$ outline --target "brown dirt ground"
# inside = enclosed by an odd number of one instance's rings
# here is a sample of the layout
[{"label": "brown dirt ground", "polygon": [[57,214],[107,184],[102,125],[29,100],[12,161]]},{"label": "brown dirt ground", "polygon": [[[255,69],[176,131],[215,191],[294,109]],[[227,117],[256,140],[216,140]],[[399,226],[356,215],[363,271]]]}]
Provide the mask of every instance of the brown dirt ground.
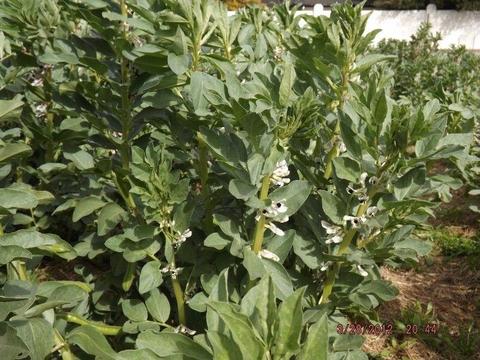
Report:
[{"label": "brown dirt ground", "polygon": [[[470,323],[475,320],[478,328],[480,321],[480,273],[472,270],[462,258],[447,259],[440,257],[436,257],[431,264],[423,264],[416,270],[394,270],[384,267],[381,271],[384,278],[392,282],[399,290],[399,297],[381,307],[379,312],[382,322],[392,321],[399,318],[401,310],[418,301],[423,304],[432,303],[441,327],[447,330],[454,340],[458,335],[460,327]],[[392,360],[403,359],[422,360],[420,359],[438,360],[449,359],[458,360],[454,357],[445,356],[436,352],[416,338],[416,342],[389,358]],[[379,354],[389,343],[386,335],[376,336],[368,334],[363,348],[372,354]],[[471,360],[480,359],[480,348],[478,357]]]},{"label": "brown dirt ground", "polygon": [[[379,311],[380,320],[386,322],[400,318],[401,310],[413,305],[418,301],[425,306],[431,302],[442,330],[449,333],[453,342],[458,335],[460,327],[464,327],[475,321],[477,330],[480,326],[480,275],[479,266],[472,267],[466,259],[461,257],[451,258],[436,256],[428,262],[423,262],[417,269],[403,270],[395,270],[385,267],[380,270],[385,279],[391,281],[399,291],[399,296],[394,300],[382,306]],[[468,206],[479,201],[479,197],[468,196],[468,190],[464,187],[453,193],[453,198],[451,202],[442,204],[436,211],[437,215],[435,219],[431,219],[430,224],[435,228],[446,228],[449,232],[467,237],[477,237],[480,232],[480,226],[479,215],[469,210]],[[442,354],[431,348],[419,339],[412,338],[412,343],[387,359],[392,360],[460,360],[453,354]],[[367,335],[363,348],[371,354],[379,354],[392,344],[386,335]],[[477,354],[471,360],[480,360],[480,347]]]}]

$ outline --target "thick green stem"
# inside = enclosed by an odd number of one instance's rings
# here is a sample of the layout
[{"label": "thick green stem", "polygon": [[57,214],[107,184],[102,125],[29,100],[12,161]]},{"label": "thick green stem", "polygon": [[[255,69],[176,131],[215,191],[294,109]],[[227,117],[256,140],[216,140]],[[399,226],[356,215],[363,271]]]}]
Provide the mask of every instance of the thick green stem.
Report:
[{"label": "thick green stem", "polygon": [[[121,58],[121,100],[122,106],[121,110],[122,130],[122,143],[119,150],[120,152],[122,162],[122,166],[125,170],[129,170],[130,154],[130,149],[128,144],[131,127],[131,114],[129,94],[130,81],[129,72],[128,60],[120,54]],[[120,0],[121,15],[127,18],[128,14],[127,4],[125,0]],[[122,23],[124,39],[128,40],[127,25]]]},{"label": "thick green stem", "polygon": [[56,345],[56,349],[60,352],[62,359],[63,360],[75,360],[75,357],[71,351],[68,344],[63,338],[58,331],[58,330],[54,329],[54,340]]},{"label": "thick green stem", "polygon": [[[322,303],[327,303],[332,291],[335,281],[337,275],[340,269],[340,263],[336,262],[332,268],[328,270],[326,280],[324,284],[323,290],[321,298],[319,302]],[[353,239],[357,232],[357,229],[351,228],[346,234],[343,239],[335,255],[340,256],[346,253]],[[364,203],[358,208],[356,216],[360,217],[364,215],[368,207],[368,203]],[[373,190],[369,195],[369,197],[373,196],[375,192]]]},{"label": "thick green stem", "polygon": [[[340,133],[340,119],[337,114],[337,121],[333,137],[332,138],[333,146],[327,156],[326,165],[324,174],[324,178],[327,180],[331,178],[333,171],[333,160],[340,154],[339,148],[339,144],[337,140]],[[350,75],[350,71],[353,61],[350,61],[342,70],[342,82],[339,88],[337,93],[338,103],[337,113],[342,110],[346,99],[346,95],[348,91],[348,84]]]},{"label": "thick green stem", "polygon": [[59,314],[59,317],[64,318],[67,322],[74,323],[80,325],[87,325],[91,326],[95,328],[103,334],[106,335],[114,336],[118,335],[121,331],[122,327],[118,326],[109,325],[99,322],[88,320],[81,317],[77,315],[69,313]]},{"label": "thick green stem", "polygon": [[[252,245],[252,249],[257,255],[261,250],[264,237],[265,225],[266,220],[264,215],[260,215],[260,217],[256,225],[254,235],[254,239]],[[259,195],[260,200],[266,200],[268,196],[268,192],[270,184],[270,175],[266,175],[262,180],[262,184]]]},{"label": "thick green stem", "polygon": [[180,324],[185,325],[186,325],[186,317],[185,304],[184,293],[178,280],[176,277],[172,277],[171,282],[172,280],[172,285],[177,304],[178,318]]}]

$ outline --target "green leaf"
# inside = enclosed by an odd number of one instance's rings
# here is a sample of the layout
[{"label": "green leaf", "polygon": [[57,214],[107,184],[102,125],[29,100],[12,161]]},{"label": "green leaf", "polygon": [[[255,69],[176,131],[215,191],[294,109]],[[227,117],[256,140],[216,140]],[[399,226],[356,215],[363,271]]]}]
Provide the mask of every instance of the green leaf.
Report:
[{"label": "green leaf", "polygon": [[364,283],[358,288],[358,292],[364,294],[370,294],[375,296],[384,301],[390,301],[396,298],[398,291],[391,283],[384,280],[371,280],[370,282]]},{"label": "green leaf", "polygon": [[226,103],[223,83],[217,78],[205,73],[199,72],[193,72],[191,77],[190,86],[190,92],[193,105],[196,114],[201,116],[208,114],[208,109],[209,103],[220,104],[223,99]]},{"label": "green leaf", "polygon": [[[361,336],[357,335],[343,334],[345,335],[338,336],[336,337],[334,342],[333,344],[333,348],[335,352],[356,350],[360,349],[365,339]],[[352,360],[354,359],[353,357]]]},{"label": "green leaf", "polygon": [[145,295],[145,304],[149,313],[155,321],[166,323],[169,318],[171,309],[170,304],[167,297],[156,288],[153,289]]},{"label": "green leaf", "polygon": [[359,57],[355,64],[355,67],[352,73],[361,73],[368,69],[375,64],[379,62],[391,59],[395,59],[396,57],[397,56],[378,54],[369,54]]},{"label": "green leaf", "polygon": [[2,359],[7,360],[13,360],[25,358],[28,354],[29,350],[25,344],[19,336],[18,338],[16,331],[6,322],[0,322],[0,347],[2,354]]},{"label": "green leaf", "polygon": [[189,55],[187,54],[181,55],[177,55],[173,53],[169,53],[168,55],[167,62],[168,60],[168,65],[173,72],[177,75],[181,75],[187,71],[189,67],[190,59]]},{"label": "green leaf", "polygon": [[228,188],[230,192],[235,198],[243,200],[247,200],[251,197],[256,194],[257,190],[258,189],[254,186],[248,183],[236,179],[232,179],[229,183],[229,184]]},{"label": "green leaf", "polygon": [[19,116],[24,103],[21,99],[21,95],[17,95],[14,99],[8,100],[0,100],[0,121],[1,121],[11,120],[16,118]]},{"label": "green leaf", "polygon": [[121,302],[122,311],[126,317],[133,321],[143,321],[147,320],[148,316],[147,309],[144,303],[137,299],[126,299]]},{"label": "green leaf", "polygon": [[240,349],[230,336],[218,332],[212,331],[207,331],[207,338],[212,348],[213,352],[213,360],[243,360],[242,354]]},{"label": "green leaf", "polygon": [[214,249],[220,250],[224,249],[226,247],[231,244],[232,241],[224,235],[220,233],[214,232],[216,233],[211,233],[204,241],[204,245],[207,247],[216,248]]},{"label": "green leaf", "polygon": [[33,229],[24,229],[20,230],[10,233],[4,235],[0,237],[0,242],[2,246],[11,245],[18,246],[27,249],[39,247],[49,245],[53,245],[57,244],[59,237],[53,234],[44,234],[39,232],[32,228]]},{"label": "green leaf", "polygon": [[310,194],[311,186],[309,182],[304,180],[294,180],[287,185],[278,188],[269,194],[269,198],[273,201],[278,201],[285,200],[286,205],[288,209],[285,213],[281,214],[284,216],[290,216],[297,212],[306,200]]},{"label": "green leaf", "polygon": [[297,290],[287,298],[284,301],[280,306],[277,316],[277,320],[275,328],[275,336],[274,341],[276,345],[275,350],[275,354],[278,356],[294,353],[300,346],[299,342],[302,329],[303,321],[302,303],[305,287]]},{"label": "green leaf", "polygon": [[113,229],[123,220],[125,220],[127,213],[122,207],[115,203],[108,203],[103,207],[99,213],[97,220],[97,234],[100,236],[106,235],[108,233]]},{"label": "green leaf", "polygon": [[160,270],[161,265],[159,261],[150,261],[143,266],[140,274],[138,290],[140,294],[144,294],[155,288],[159,287],[163,281],[162,274]]},{"label": "green leaf", "polygon": [[83,150],[80,150],[74,153],[66,153],[65,151],[64,155],[65,159],[72,161],[77,168],[77,169],[81,170],[85,170],[92,169],[95,165],[93,157],[87,152]]},{"label": "green leaf", "polygon": [[211,302],[208,306],[218,314],[229,330],[233,339],[237,345],[239,347],[244,359],[262,360],[266,350],[255,329],[249,319],[243,314],[242,314],[233,308],[232,304],[221,302]]},{"label": "green leaf", "polygon": [[347,157],[338,157],[333,160],[333,163],[337,177],[343,179],[353,182],[357,181],[361,173],[360,164],[356,161]]},{"label": "green leaf", "polygon": [[265,343],[270,343],[272,336],[272,332],[276,314],[276,301],[273,283],[270,276],[265,276],[257,285],[248,291],[246,295],[242,299],[242,311],[248,315],[253,325],[261,335]]},{"label": "green leaf", "polygon": [[42,360],[50,353],[52,348],[54,345],[54,339],[53,328],[46,320],[38,318],[34,318],[26,320],[15,320],[8,322],[12,327],[16,329],[17,336],[25,343],[30,352],[30,358],[33,360]]},{"label": "green leaf", "polygon": [[319,190],[319,193],[322,199],[322,208],[325,213],[334,223],[339,224],[343,223],[343,217],[346,213],[345,204],[342,200],[329,192],[324,190]]},{"label": "green leaf", "polygon": [[12,208],[25,209],[33,209],[38,205],[38,201],[34,194],[28,191],[24,191],[19,189],[5,188],[0,188],[0,206],[8,209]]},{"label": "green leaf", "polygon": [[262,259],[261,260],[264,266],[266,272],[271,277],[276,290],[277,297],[282,300],[291,295],[293,291],[293,285],[290,276],[285,268],[279,263],[275,261],[268,259]]},{"label": "green leaf", "polygon": [[308,333],[307,338],[304,344],[303,343],[302,351],[299,357],[299,360],[328,360],[328,346],[329,342],[328,331],[328,319],[326,314],[323,314],[321,318],[314,324],[308,329]]},{"label": "green leaf", "polygon": [[22,247],[13,245],[5,246],[3,246],[1,239],[0,242],[0,265],[4,265],[7,264],[12,261],[19,258],[26,259],[31,259],[32,257],[32,253]]},{"label": "green leaf", "polygon": [[90,197],[83,198],[78,201],[73,212],[72,219],[73,222],[77,222],[82,218],[89,215],[95,211],[103,207],[106,203],[98,197],[94,196],[88,196]]},{"label": "green leaf", "polygon": [[294,93],[293,90],[293,86],[295,81],[296,75],[294,67],[292,63],[286,62],[284,67],[284,71],[280,85],[279,92],[279,103],[281,106],[285,106],[289,104],[290,99]]},{"label": "green leaf", "polygon": [[21,157],[31,155],[32,151],[31,147],[23,143],[6,143],[5,145],[0,148],[0,162],[9,162],[13,160],[17,157]]},{"label": "green leaf", "polygon": [[182,355],[187,357],[188,359],[203,360],[212,360],[212,355],[207,350],[186,336],[180,334],[163,332],[161,333],[155,333],[151,331],[146,331],[139,334],[136,341],[137,348],[142,349],[148,349],[152,351],[157,355],[161,357],[171,358],[175,357],[176,358]]},{"label": "green leaf", "polygon": [[352,129],[352,121],[349,116],[340,111],[340,124],[341,136],[344,143],[346,147],[348,152],[354,157],[359,160],[362,160],[362,147],[359,136]]},{"label": "green leaf", "polygon": [[78,327],[71,331],[67,337],[68,343],[76,345],[80,347],[84,351],[88,354],[96,356],[98,359],[107,360],[116,360],[116,354],[108,342],[103,334],[92,326],[85,325]]},{"label": "green leaf", "polygon": [[394,193],[397,200],[402,200],[407,197],[412,196],[422,187],[425,182],[426,172],[424,167],[418,167],[410,170],[394,183]]}]

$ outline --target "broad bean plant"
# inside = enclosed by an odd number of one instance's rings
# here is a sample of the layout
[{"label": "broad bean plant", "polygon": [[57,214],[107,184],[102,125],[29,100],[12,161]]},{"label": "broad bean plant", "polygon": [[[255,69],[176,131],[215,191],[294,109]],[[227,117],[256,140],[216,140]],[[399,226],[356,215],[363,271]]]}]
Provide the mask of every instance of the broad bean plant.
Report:
[{"label": "broad bean plant", "polygon": [[271,8],[249,7],[230,15],[222,3],[212,0],[1,0],[0,5],[0,343],[2,359],[65,359],[367,359],[360,336],[336,334],[335,327],[355,318],[376,322],[375,307],[396,297],[398,291],[380,276],[379,266],[413,263],[430,251],[430,244],[416,237],[416,229],[425,225],[439,199],[449,199],[450,189],[459,187],[460,179],[431,171],[432,165],[441,160],[461,170],[477,159],[470,155],[471,132],[450,133],[438,99],[408,105],[390,98],[394,75],[387,65],[393,57],[371,52],[369,46],[377,32],[365,33],[366,15],[349,3],[334,7],[330,17],[297,16],[288,3]]}]

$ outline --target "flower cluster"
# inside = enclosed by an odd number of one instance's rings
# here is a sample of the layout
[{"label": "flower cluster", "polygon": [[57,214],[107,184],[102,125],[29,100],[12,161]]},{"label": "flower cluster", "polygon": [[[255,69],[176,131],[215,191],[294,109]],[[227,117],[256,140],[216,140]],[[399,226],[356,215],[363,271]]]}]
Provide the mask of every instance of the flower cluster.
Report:
[{"label": "flower cluster", "polygon": [[343,230],[340,226],[332,225],[327,222],[323,220],[321,222],[321,226],[325,229],[328,236],[325,242],[327,244],[336,243],[340,243],[343,239]]},{"label": "flower cluster", "polygon": [[271,176],[271,180],[273,184],[279,186],[283,186],[289,183],[290,182],[290,178],[288,177],[290,173],[287,162],[285,160],[281,160],[283,161],[277,162],[276,167]]},{"label": "flower cluster", "polygon": [[[285,199],[277,202],[273,202],[270,206],[262,210],[262,214],[266,219],[265,227],[271,230],[275,234],[279,236],[284,236],[285,232],[274,224],[274,222],[283,223],[287,222],[289,219],[288,215],[283,215],[289,210],[285,203]],[[257,221],[260,219],[260,215],[257,215],[256,219]],[[278,218],[276,217],[281,216]]]},{"label": "flower cluster", "polygon": [[175,236],[173,243],[175,246],[179,246],[181,244],[186,241],[186,239],[192,236],[192,232],[190,229],[186,229],[184,232],[176,231]]},{"label": "flower cluster", "polygon": [[167,266],[161,269],[160,271],[164,274],[168,274],[170,275],[172,279],[176,279],[180,273],[181,272],[181,268],[177,268],[171,265],[167,265]]},{"label": "flower cluster", "polygon": [[320,271],[324,272],[325,271],[333,264],[331,261],[326,261],[328,262],[322,262],[320,265]]},{"label": "flower cluster", "polygon": [[178,333],[192,336],[196,334],[196,331],[188,328],[184,325],[181,324],[175,328],[174,331],[176,333]]},{"label": "flower cluster", "polygon": [[[356,195],[360,203],[362,204],[366,203],[369,199],[367,192],[368,192],[367,185],[367,180],[368,174],[365,172],[360,175],[360,182],[359,186],[355,187],[351,183],[348,185],[346,190],[348,194],[352,195],[352,194]],[[374,176],[373,176],[368,179],[368,183],[371,185],[376,185],[378,182],[378,178]]]},{"label": "flower cluster", "polygon": [[35,115],[37,118],[41,118],[45,117],[47,113],[48,103],[41,103],[37,105],[36,106],[34,110]]},{"label": "flower cluster", "polygon": [[375,217],[379,209],[375,206],[373,206],[366,209],[366,215],[358,216],[360,217],[346,215],[342,218],[346,223],[350,221],[352,228],[356,229],[357,228],[358,228],[370,218]]}]

